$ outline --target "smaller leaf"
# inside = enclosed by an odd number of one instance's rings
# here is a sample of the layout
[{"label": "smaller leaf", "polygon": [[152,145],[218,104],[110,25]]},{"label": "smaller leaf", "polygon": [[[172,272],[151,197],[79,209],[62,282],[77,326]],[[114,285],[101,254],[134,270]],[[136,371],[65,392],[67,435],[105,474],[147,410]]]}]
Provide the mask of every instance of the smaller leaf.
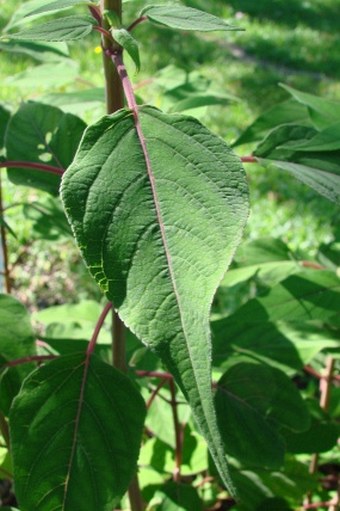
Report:
[{"label": "smaller leaf", "polygon": [[297,179],[316,191],[321,195],[331,201],[337,204],[340,204],[340,176],[335,174],[324,171],[314,167],[286,161],[260,159],[263,164],[269,163],[274,165],[283,170],[287,171]]},{"label": "smaller leaf", "polygon": [[7,367],[4,365],[8,362],[4,357],[0,355],[0,410],[7,418],[11,404],[14,398],[18,393],[20,389],[21,383],[21,378],[18,371],[17,367]]},{"label": "smaller leaf", "polygon": [[6,130],[10,117],[10,112],[5,108],[1,105],[0,106],[0,151],[2,150],[4,143],[5,134]]},{"label": "smaller leaf", "polygon": [[340,113],[340,102],[333,101],[326,98],[322,98],[314,95],[297,90],[284,84],[279,84],[290,94],[291,94],[296,101],[306,106],[309,110],[310,117],[317,129],[321,130],[339,121]]},{"label": "smaller leaf", "polygon": [[111,32],[113,37],[118,44],[124,48],[132,59],[136,67],[136,70],[139,71],[140,69],[140,60],[139,49],[138,44],[135,38],[125,29],[112,29]]},{"label": "smaller leaf", "polygon": [[52,1],[47,4],[28,12],[25,16],[26,17],[34,16],[38,14],[45,13],[59,12],[61,10],[65,10],[80,4],[88,4],[93,3],[89,0],[60,0],[56,1]]},{"label": "smaller leaf", "polygon": [[336,425],[329,422],[319,422],[314,420],[308,430],[302,433],[295,433],[291,431],[281,431],[284,436],[288,452],[298,454],[307,453],[309,454],[326,452],[333,448],[336,444],[338,439],[339,431]]},{"label": "smaller leaf", "polygon": [[237,101],[236,97],[224,95],[219,95],[208,92],[204,94],[194,94],[183,99],[177,102],[170,108],[170,112],[179,112],[191,109],[203,107],[208,106],[219,105],[223,106],[229,104],[233,101]]},{"label": "smaller leaf", "polygon": [[193,509],[196,511],[201,511],[203,508],[202,502],[199,497],[197,491],[194,487],[188,485],[169,482],[160,488],[155,494],[150,504],[151,509],[155,511],[192,511]]},{"label": "smaller leaf", "polygon": [[20,40],[57,41],[55,42],[61,41],[78,40],[88,35],[92,31],[93,25],[89,18],[83,18],[75,16],[71,16],[69,17],[59,18],[16,33],[6,34],[6,37],[13,39]]},{"label": "smaller leaf", "polygon": [[176,29],[194,31],[220,31],[243,30],[230,25],[225,21],[215,16],[200,10],[180,5],[173,6],[169,5],[156,5],[154,6],[147,6],[141,11],[141,15],[147,17],[151,22],[168,27]]},{"label": "smaller leaf", "polygon": [[283,146],[291,150],[300,151],[329,151],[340,150],[340,122],[331,125],[315,135],[315,136],[307,140],[300,142],[289,142]]}]

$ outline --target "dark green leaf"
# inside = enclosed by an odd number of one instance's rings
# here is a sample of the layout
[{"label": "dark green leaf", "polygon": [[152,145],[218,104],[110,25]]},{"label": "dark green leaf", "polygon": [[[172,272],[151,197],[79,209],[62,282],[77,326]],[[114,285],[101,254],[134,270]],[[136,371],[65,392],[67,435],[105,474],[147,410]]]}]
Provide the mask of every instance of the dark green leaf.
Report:
[{"label": "dark green leaf", "polygon": [[266,414],[272,402],[275,398],[276,391],[270,368],[253,364],[238,364],[229,369],[218,382],[215,397],[216,412],[226,451],[241,462],[246,462],[251,466],[278,468],[283,464],[284,450],[284,445],[278,433],[266,419]]},{"label": "dark green leaf", "polygon": [[4,144],[4,142],[5,134],[10,117],[10,112],[1,105],[0,106],[0,153],[3,148]]},{"label": "dark green leaf", "polygon": [[280,84],[285,90],[291,94],[296,101],[308,107],[311,119],[318,130],[321,130],[335,123],[339,122],[340,114],[340,102],[333,101],[325,98],[321,98],[317,96],[297,90],[284,84]]},{"label": "dark green leaf", "polygon": [[155,5],[153,6],[147,6],[142,10],[141,15],[146,16],[151,21],[157,24],[180,30],[209,31],[220,31],[241,30],[238,28],[230,25],[225,21],[215,16],[200,10],[180,5],[173,6],[169,5]]},{"label": "dark green leaf", "polygon": [[201,511],[203,508],[202,503],[195,488],[191,486],[183,484],[178,484],[170,482],[163,486],[158,490],[150,503],[152,510],[157,511]]},{"label": "dark green leaf", "polygon": [[59,11],[67,9],[80,4],[87,4],[94,3],[90,0],[58,0],[56,1],[52,1],[48,3],[44,2],[44,5],[29,12],[24,17],[34,16],[38,14],[45,13],[59,12]]},{"label": "dark green leaf", "polygon": [[302,433],[294,433],[290,431],[281,431],[284,436],[287,448],[288,451],[296,454],[305,453],[311,454],[316,453],[326,452],[331,449],[336,445],[338,439],[339,431],[338,427],[334,424],[327,422],[321,422],[313,421],[310,428],[306,431]]},{"label": "dark green leaf", "polygon": [[260,158],[265,158],[273,160],[291,160],[292,158],[296,158],[295,151],[286,146],[288,142],[299,143],[307,141],[319,133],[314,128],[306,126],[294,125],[282,125],[269,132],[268,136],[257,146],[254,155]]},{"label": "dark green leaf", "polygon": [[71,237],[71,231],[60,202],[57,198],[47,196],[39,202],[27,203],[23,205],[23,213],[32,223],[32,238],[50,240],[55,240],[67,237]]},{"label": "dark green leaf", "polygon": [[4,357],[0,355],[0,410],[7,418],[11,404],[14,398],[18,393],[20,389],[21,383],[22,378],[21,378],[17,367],[5,367],[5,365],[8,361]]},{"label": "dark green leaf", "polygon": [[92,510],[111,511],[119,498],[126,490],[136,468],[145,412],[144,402],[128,378],[118,371],[93,356],[78,355],[59,358],[39,368],[26,379],[20,393],[14,401],[10,416],[12,448],[17,497],[23,510],[49,511],[53,508],[65,511],[87,511]]},{"label": "dark green leaf", "polygon": [[298,151],[305,151],[309,152],[316,151],[329,151],[340,150],[340,122],[330,125],[318,133],[313,137],[307,140],[299,142],[287,142],[283,147],[291,150]]},{"label": "dark green leaf", "polygon": [[[8,159],[48,164],[62,169],[66,168],[71,162],[76,151],[83,132],[86,126],[82,120],[71,114],[66,114],[57,108],[38,103],[31,102],[21,105],[17,113],[13,115],[8,125],[5,142]],[[58,175],[31,169],[12,168],[8,170],[8,175],[11,181],[17,184],[36,187],[57,195],[59,190],[60,179]]]},{"label": "dark green leaf", "polygon": [[256,361],[263,362],[280,369],[290,374],[294,374],[313,359],[320,351],[328,347],[338,347],[340,338],[336,330],[312,323],[294,323],[282,322],[274,323],[267,321],[259,322],[250,320],[245,320],[245,316],[236,313],[229,317],[212,323],[214,355],[213,359],[214,365],[227,367],[241,361]]},{"label": "dark green leaf", "polygon": [[275,106],[258,117],[239,137],[232,145],[233,147],[244,144],[259,141],[261,140],[263,136],[271,130],[282,124],[287,124],[310,125],[310,122],[307,108],[304,106],[291,99]]},{"label": "dark green leaf", "polygon": [[88,35],[92,30],[93,24],[89,18],[83,18],[76,16],[70,16],[68,17],[60,18],[37,25],[34,27],[22,30],[18,32],[6,34],[6,37],[17,40],[52,41],[58,42],[61,41],[78,40]]},{"label": "dark green leaf", "polygon": [[126,29],[112,29],[111,32],[113,37],[118,44],[124,48],[132,59],[138,72],[140,69],[140,59],[138,42],[136,40]]},{"label": "dark green leaf", "polygon": [[101,120],[87,130],[75,159],[63,178],[62,195],[66,210],[79,245],[90,270],[129,328],[159,355],[174,375],[190,404],[196,419],[226,483],[230,485],[226,463],[216,423],[211,390],[210,343],[208,320],[212,298],[241,237],[248,211],[248,201],[246,180],[239,160],[222,140],[212,134],[193,118],[180,115],[166,115],[150,107],[140,107],[141,128],[146,141],[148,164],[137,135],[132,112],[124,110]]},{"label": "dark green leaf", "polygon": [[[0,294],[0,356],[7,360],[12,360],[36,354],[35,347],[35,337],[30,322],[29,316],[24,306],[9,295]],[[21,376],[26,375],[30,369],[25,364],[17,368]]]}]

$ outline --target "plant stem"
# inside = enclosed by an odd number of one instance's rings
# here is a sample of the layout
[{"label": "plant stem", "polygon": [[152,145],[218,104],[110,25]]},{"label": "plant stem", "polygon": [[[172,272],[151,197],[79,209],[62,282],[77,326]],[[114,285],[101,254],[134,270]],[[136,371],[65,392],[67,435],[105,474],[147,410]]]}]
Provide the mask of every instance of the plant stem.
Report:
[{"label": "plant stem", "polygon": [[[3,256],[4,274],[3,272],[5,283],[5,288],[7,293],[10,294],[11,292],[11,282],[9,268],[8,248],[7,243],[7,236],[6,229],[5,225],[3,221],[1,221],[0,229],[1,245]],[[2,187],[1,174],[0,176],[0,219],[3,220],[3,214],[4,210],[3,199]]]},{"label": "plant stem", "polygon": [[147,20],[148,19],[147,16],[141,16],[135,20],[126,30],[130,32],[140,24]]},{"label": "plant stem", "polygon": [[146,404],[147,411],[150,408],[154,400],[163,386],[164,386],[167,380],[165,379],[162,380],[161,379],[157,386],[153,391],[151,395]]},{"label": "plant stem", "polygon": [[15,359],[7,362],[2,366],[7,367],[13,367],[27,363],[38,362],[42,362],[55,359],[58,356],[54,355],[31,355],[33,356],[22,357],[24,358]]},{"label": "plant stem", "polygon": [[171,405],[173,416],[175,435],[175,442],[176,446],[175,453],[175,468],[173,474],[173,480],[176,482],[180,482],[181,476],[180,469],[181,471],[182,457],[182,434],[181,427],[179,421],[177,406],[178,404],[176,400],[176,390],[175,385],[173,379],[169,380],[169,385],[171,396]]},{"label": "plant stem", "polygon": [[[120,49],[112,40],[103,34],[102,36],[103,58],[103,63],[105,79],[106,103],[107,113],[110,114],[124,107],[124,96],[122,84],[116,68],[110,57],[111,53]],[[126,372],[125,333],[125,328],[117,313],[113,310],[113,323],[112,328],[113,348],[113,363],[116,368]],[[143,511],[145,508],[140,491],[137,472],[130,484],[128,491],[131,511]],[[110,28],[103,14],[105,10],[110,10],[114,12],[121,21],[122,17],[122,0],[101,0],[100,4],[100,8],[102,15],[102,26],[105,30],[109,30]]]},{"label": "plant stem", "polygon": [[[107,113],[110,114],[124,107],[124,100],[123,91],[120,79],[116,70],[110,58],[108,58],[105,52],[106,50],[113,51],[116,49],[112,40],[103,35],[102,39],[103,53],[103,62],[105,78],[106,101]],[[122,0],[101,0],[101,10],[102,14],[106,10],[114,11],[121,20],[122,14]],[[106,31],[110,28],[103,15],[103,27]]]},{"label": "plant stem", "polygon": [[[326,361],[326,366],[324,375],[320,379],[320,406],[324,411],[328,411],[330,397],[331,387],[333,376],[335,361],[332,357],[328,357]],[[316,474],[318,467],[318,463],[319,457],[317,453],[312,455],[309,471],[312,474]],[[308,493],[304,507],[311,510],[311,493]]]},{"label": "plant stem", "polygon": [[101,329],[108,314],[112,307],[112,304],[109,302],[104,308],[98,320],[96,325],[91,339],[88,346],[87,351],[87,356],[90,356],[94,351],[99,334]]},{"label": "plant stem", "polygon": [[250,156],[246,156],[240,157],[241,161],[244,163],[256,163],[258,162],[257,158],[251,155]]},{"label": "plant stem", "polygon": [[64,169],[44,164],[30,162],[22,161],[3,161],[5,162],[0,162],[0,168],[6,168],[17,167],[28,168],[53,173],[60,176],[64,173]]},{"label": "plant stem", "polygon": [[173,379],[173,376],[169,373],[154,371],[137,370],[135,374],[139,377],[158,378],[162,379],[169,380]]},{"label": "plant stem", "polygon": [[10,440],[9,429],[8,424],[5,417],[1,411],[0,412],[0,431],[3,438],[5,442],[8,449],[9,449],[10,445]]}]

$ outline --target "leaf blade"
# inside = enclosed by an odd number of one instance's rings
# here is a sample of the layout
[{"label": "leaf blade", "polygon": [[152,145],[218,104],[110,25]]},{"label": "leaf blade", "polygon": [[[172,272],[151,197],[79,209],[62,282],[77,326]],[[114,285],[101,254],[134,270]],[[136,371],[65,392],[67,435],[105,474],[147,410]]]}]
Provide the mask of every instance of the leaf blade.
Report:
[{"label": "leaf blade", "polygon": [[44,23],[31,28],[25,29],[15,33],[10,33],[6,34],[6,38],[28,41],[30,40],[37,41],[43,41],[60,42],[80,39],[86,36],[92,32],[93,24],[88,19],[75,16],[71,16],[67,17],[61,18]]},{"label": "leaf blade", "polygon": [[[122,319],[133,332],[156,352],[172,371],[193,409],[197,421],[206,438],[227,487],[232,488],[216,423],[211,392],[210,345],[208,318],[212,298],[239,241],[247,216],[248,207],[247,188],[240,162],[223,142],[209,132],[195,119],[185,116],[164,114],[150,107],[141,107],[140,112],[141,124],[146,142],[148,157],[144,152],[136,131],[132,113],[124,110],[104,119],[87,130],[76,158],[63,178],[62,195],[65,207],[76,237],[90,270],[118,311]],[[200,234],[201,229],[210,231],[211,249]],[[124,209],[131,212],[127,218]],[[112,182],[112,171],[116,177]],[[224,234],[221,238],[221,226]]]},{"label": "leaf blade", "polygon": [[[127,377],[93,356],[75,354],[61,357],[38,369],[27,378],[20,394],[16,398],[11,411],[10,420],[16,489],[21,508],[46,511],[53,507],[65,511],[76,509],[83,511],[93,508],[111,511],[114,504],[126,489],[136,465],[145,412],[144,402]],[[82,481],[82,494],[76,489]],[[23,443],[23,438],[29,438],[29,442]]]}]

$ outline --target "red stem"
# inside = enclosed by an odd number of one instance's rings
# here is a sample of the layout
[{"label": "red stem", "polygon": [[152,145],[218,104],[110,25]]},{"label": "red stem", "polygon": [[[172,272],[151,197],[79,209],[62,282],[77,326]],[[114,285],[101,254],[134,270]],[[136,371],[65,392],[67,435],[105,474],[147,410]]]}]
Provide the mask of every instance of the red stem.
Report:
[{"label": "red stem", "polygon": [[135,374],[139,377],[159,378],[166,380],[171,380],[174,378],[173,377],[170,373],[166,373],[154,371],[137,370]]},{"label": "red stem", "polygon": [[90,12],[92,16],[99,24],[100,27],[102,24],[102,19],[101,12],[99,7],[94,5],[89,5],[88,7]]},{"label": "red stem", "polygon": [[96,325],[91,339],[88,346],[86,354],[87,358],[92,354],[95,348],[98,337],[101,329],[108,314],[112,307],[112,303],[109,302],[104,308],[100,316]]},{"label": "red stem", "polygon": [[5,162],[0,162],[0,168],[7,168],[16,167],[29,168],[48,172],[53,173],[58,175],[62,175],[63,174],[65,170],[61,168],[48,165],[44,164],[30,162],[22,161],[3,161]]},{"label": "red stem", "polygon": [[31,356],[23,357],[18,359],[12,360],[7,362],[0,367],[13,367],[27,363],[38,362],[43,362],[48,360],[52,360],[58,357],[55,355],[33,355]]},{"label": "red stem", "polygon": [[251,155],[250,156],[246,156],[240,157],[241,161],[244,163],[256,163],[258,162],[257,158]]},{"label": "red stem", "polygon": [[124,92],[127,102],[129,108],[133,111],[136,121],[138,121],[138,108],[133,90],[133,88],[129,78],[123,61],[121,52],[110,52],[109,50],[109,55],[115,65],[123,87]]},{"label": "red stem", "polygon": [[102,27],[100,26],[93,26],[93,30],[100,32],[102,34],[108,39],[112,41],[113,41],[113,39],[110,32]]},{"label": "red stem", "polygon": [[151,395],[146,404],[147,411],[150,408],[154,400],[163,386],[164,386],[167,381],[166,379],[162,379],[157,386],[153,391]]},{"label": "red stem", "polygon": [[148,20],[147,16],[142,16],[138,18],[127,28],[127,31],[130,32],[140,24]]}]

